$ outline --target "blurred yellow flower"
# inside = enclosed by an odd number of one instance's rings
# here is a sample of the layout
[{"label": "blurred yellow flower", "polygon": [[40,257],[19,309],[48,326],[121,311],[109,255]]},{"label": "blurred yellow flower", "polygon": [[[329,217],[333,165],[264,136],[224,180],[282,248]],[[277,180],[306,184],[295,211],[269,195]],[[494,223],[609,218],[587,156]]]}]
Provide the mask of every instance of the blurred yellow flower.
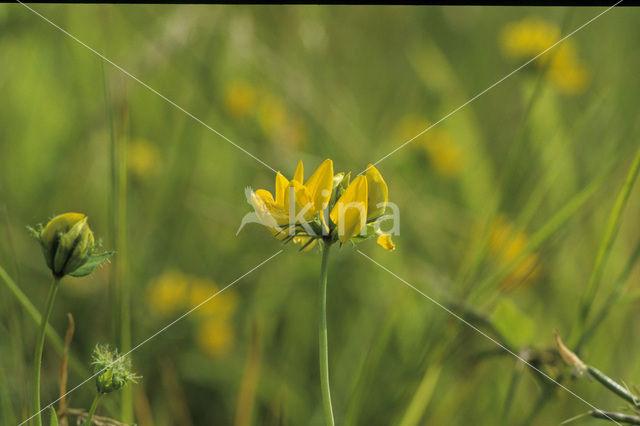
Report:
[{"label": "blurred yellow flower", "polygon": [[209,317],[215,317],[223,319],[229,318],[236,311],[238,302],[237,294],[232,290],[228,290],[218,293],[219,289],[212,281],[198,278],[192,278],[189,290],[189,305],[192,308],[197,306],[217,293],[215,297],[200,306],[197,312],[201,315]]},{"label": "blurred yellow flower", "polygon": [[[551,46],[559,40],[560,36],[560,29],[555,25],[540,19],[533,17],[528,17],[520,21],[508,23],[503,29],[500,35],[500,40],[502,48],[507,55],[515,59],[530,58],[535,56]],[[539,60],[547,60],[550,52],[542,56]]]},{"label": "blurred yellow flower", "polygon": [[256,89],[251,85],[242,81],[233,81],[225,88],[224,97],[224,104],[227,111],[230,115],[236,118],[242,118],[247,117],[254,113],[256,105],[256,97],[257,99]]},{"label": "blurred yellow flower", "polygon": [[[414,140],[412,143],[417,149],[423,150],[436,173],[446,178],[451,178],[460,174],[463,168],[463,152],[461,147],[455,143],[450,133],[443,129],[436,126]],[[399,139],[403,141],[410,140],[430,126],[430,124],[427,120],[414,115],[410,115],[405,117],[399,126],[398,131]]]},{"label": "blurred yellow flower", "polygon": [[[560,30],[556,25],[533,17],[529,17],[520,21],[509,23],[503,29],[500,35],[500,43],[506,55],[514,59],[529,59],[539,54],[560,40]],[[564,40],[561,44],[540,57],[536,62],[540,66],[551,60],[548,77],[556,89],[565,94],[576,95],[585,91],[590,80],[588,68],[582,65],[577,57],[575,45],[572,40]]]},{"label": "blurred yellow flower", "polygon": [[142,179],[153,177],[161,168],[161,156],[157,147],[146,139],[138,138],[130,142],[127,147],[127,165],[129,172],[136,177]]},{"label": "blurred yellow flower", "polygon": [[195,276],[185,274],[175,269],[166,271],[150,283],[147,292],[147,297],[149,304],[154,311],[161,315],[173,313],[178,310],[192,309],[198,306],[196,313],[197,322],[196,343],[202,350],[208,354],[216,356],[222,355],[228,351],[232,345],[234,337],[234,330],[230,321],[238,306],[238,296],[234,291],[228,289],[222,292],[213,281]]},{"label": "blurred yellow flower", "polygon": [[196,342],[199,348],[206,353],[212,356],[221,356],[226,354],[232,348],[234,341],[234,331],[231,325],[228,321],[213,317],[206,320],[200,325],[196,335]]},{"label": "blurred yellow flower", "polygon": [[188,277],[183,274],[179,271],[171,269],[165,272],[151,282],[147,290],[147,300],[152,310],[162,315],[170,313],[185,306],[187,299]]},{"label": "blurred yellow flower", "polygon": [[[516,229],[513,223],[504,218],[504,216],[499,216],[492,224],[489,231],[488,253],[501,264],[507,264],[516,258],[520,256],[528,242],[528,236],[523,232]],[[511,289],[519,285],[530,284],[538,278],[540,271],[540,265],[537,253],[531,253],[523,258],[515,267],[503,283],[503,288],[507,289]]]},{"label": "blurred yellow flower", "polygon": [[559,50],[553,60],[552,65],[549,71],[549,77],[552,82],[560,92],[570,95],[576,95],[584,92],[589,85],[590,77],[589,72],[577,59],[573,53],[573,49],[567,48]]},{"label": "blurred yellow flower", "polygon": [[270,94],[264,94],[261,98],[258,107],[258,123],[265,134],[271,138],[277,138],[284,127],[287,119],[287,111],[284,102],[278,98]]}]

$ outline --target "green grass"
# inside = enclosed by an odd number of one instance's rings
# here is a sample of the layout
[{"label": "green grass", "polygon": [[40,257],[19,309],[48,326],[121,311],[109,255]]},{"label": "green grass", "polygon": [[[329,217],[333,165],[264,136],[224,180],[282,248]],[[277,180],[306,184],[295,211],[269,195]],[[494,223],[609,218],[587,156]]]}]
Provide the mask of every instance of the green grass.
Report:
[{"label": "green grass", "polygon": [[[619,411],[620,401],[588,380],[573,378],[554,350],[553,329],[557,329],[586,362],[631,387],[639,374],[637,324],[640,196],[638,190],[640,127],[637,123],[638,10],[616,8],[571,37],[576,56],[590,74],[587,88],[577,95],[563,93],[553,81],[551,64],[532,63],[377,166],[388,184],[390,197],[401,209],[401,228],[393,254],[368,241],[359,249],[531,361],[586,400],[607,411]],[[73,313],[77,328],[70,349],[69,389],[88,377],[90,352],[96,343],[109,343],[125,352],[186,311],[185,307],[165,313],[149,297],[157,278],[172,269],[222,288],[282,248],[261,226],[249,225],[235,236],[242,216],[251,209],[244,198],[245,187],[274,189],[271,171],[18,4],[0,5],[0,208],[0,316],[0,423],[14,424],[29,416],[32,353],[50,279],[38,246],[25,229],[66,210],[84,212],[105,250],[116,250],[115,258],[87,278],[66,278],[62,281],[47,333],[42,370],[42,407],[58,397],[58,372],[67,312]],[[535,15],[566,34],[600,12],[601,8],[267,6],[99,5],[52,6],[43,4],[32,7],[272,167],[290,176],[301,158],[309,173],[326,158],[333,158],[336,171],[359,172],[526,61],[508,57],[499,43],[501,31],[509,23]],[[332,250],[327,293],[329,370],[335,423],[347,425],[536,425],[557,424],[590,409],[416,293],[347,246]],[[104,397],[96,414],[148,425],[198,424],[314,425],[324,425],[318,361],[317,310],[318,252],[300,253],[288,245],[283,254],[232,286],[237,302],[226,320],[231,344],[218,354],[207,353],[197,339],[208,318],[196,312],[131,353],[135,371],[144,377],[126,393]],[[238,81],[254,90],[244,115],[232,112],[226,98]],[[71,394],[71,408],[89,409],[94,393],[92,381]],[[444,139],[454,148],[459,164],[447,175],[446,151],[429,151]],[[513,235],[500,239],[494,233],[499,217],[513,229]],[[204,307],[219,315],[224,301],[216,298]],[[522,274],[522,263],[535,258],[536,273]],[[514,306],[510,317],[493,313],[501,306]],[[401,127],[413,117],[418,124],[415,133]],[[251,406],[251,416],[237,416],[239,406]],[[259,349],[251,333],[259,322]],[[580,418],[574,423],[599,424],[597,419]]]}]

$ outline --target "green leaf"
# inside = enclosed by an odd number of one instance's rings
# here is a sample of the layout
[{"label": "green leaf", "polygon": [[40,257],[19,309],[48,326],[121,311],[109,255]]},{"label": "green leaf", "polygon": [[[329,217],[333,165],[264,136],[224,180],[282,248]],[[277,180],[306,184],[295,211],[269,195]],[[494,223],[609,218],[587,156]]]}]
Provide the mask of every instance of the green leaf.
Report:
[{"label": "green leaf", "polygon": [[112,251],[103,253],[91,255],[85,263],[77,269],[68,274],[75,277],[82,277],[88,275],[94,271],[96,267],[103,263],[112,256],[116,252]]},{"label": "green leaf", "polygon": [[50,426],[58,426],[58,420],[56,412],[54,407],[52,406],[50,406]]},{"label": "green leaf", "polygon": [[366,240],[374,236],[376,236],[375,228],[373,224],[370,224],[366,225],[366,234],[364,235],[359,234],[355,236],[351,239],[353,242],[361,242]]},{"label": "green leaf", "polygon": [[535,324],[533,320],[519,309],[510,299],[501,299],[498,303],[494,311],[491,315],[490,319],[495,328],[512,347],[519,348],[531,344],[535,335]]}]

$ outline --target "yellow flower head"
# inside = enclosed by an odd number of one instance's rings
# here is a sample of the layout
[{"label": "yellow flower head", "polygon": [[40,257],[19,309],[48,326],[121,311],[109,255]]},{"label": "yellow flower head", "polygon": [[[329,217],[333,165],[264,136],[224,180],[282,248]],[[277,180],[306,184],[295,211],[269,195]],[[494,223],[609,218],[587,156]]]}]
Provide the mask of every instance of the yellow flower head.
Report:
[{"label": "yellow flower head", "polygon": [[222,356],[229,352],[233,345],[234,339],[234,331],[231,325],[228,321],[215,318],[211,318],[204,321],[200,326],[196,336],[196,343],[204,352],[212,356]]},{"label": "yellow flower head", "polygon": [[234,314],[237,308],[238,301],[237,294],[231,290],[226,290],[219,293],[219,289],[212,281],[193,277],[190,281],[188,291],[189,303],[189,307],[192,308],[199,306],[197,312],[201,315],[209,317],[215,317],[223,319],[228,318]]},{"label": "yellow flower head", "polygon": [[159,171],[161,163],[161,156],[159,150],[155,145],[144,139],[134,139],[127,147],[127,165],[129,172],[139,179],[146,179],[152,177]]},{"label": "yellow flower head", "polygon": [[[437,126],[413,140],[412,145],[425,153],[429,162],[432,166],[434,171],[439,175],[446,178],[451,178],[459,175],[463,169],[464,163],[463,152],[460,146],[456,144],[453,138],[449,132]],[[412,139],[426,129],[430,127],[429,121],[414,115],[408,115],[401,123],[397,131],[398,138],[406,141]]]},{"label": "yellow flower head", "polygon": [[[500,37],[500,42],[506,55],[515,59],[529,59],[538,55],[555,44],[560,40],[560,31],[557,26],[537,18],[530,17],[518,22],[513,22],[505,26]],[[589,82],[589,73],[585,66],[581,64],[577,57],[576,48],[572,40],[566,40],[541,56],[536,62],[540,67],[551,60],[548,77],[554,86],[561,92],[571,95],[579,94],[585,91]]]},{"label": "yellow flower head", "polygon": [[550,47],[559,40],[560,34],[560,29],[555,25],[534,17],[529,17],[520,21],[507,24],[502,31],[500,37],[500,41],[505,54],[515,59],[527,59],[536,56],[546,49]]},{"label": "yellow flower head", "polygon": [[[500,217],[492,223],[489,232],[489,239],[488,250],[489,254],[500,263],[504,265],[521,256],[528,242],[528,236],[523,232],[515,228],[514,224],[508,221],[504,217]],[[521,284],[528,284],[536,280],[540,271],[540,267],[537,254],[531,253],[523,257],[503,283],[503,288],[512,288]]]},{"label": "yellow flower head", "polygon": [[176,270],[168,270],[152,281],[147,291],[147,299],[151,309],[161,315],[164,315],[185,307],[187,300],[189,277]]},{"label": "yellow flower head", "polygon": [[227,111],[230,115],[236,118],[243,118],[249,116],[256,109],[256,91],[253,86],[245,82],[239,81],[234,81],[227,86],[224,95],[224,104]]},{"label": "yellow flower head", "polygon": [[[351,240],[361,240],[375,236],[377,225],[383,220],[388,201],[388,187],[382,176],[374,166],[369,164],[365,172],[351,181],[349,173],[333,174],[333,162],[328,158],[316,170],[308,180],[304,181],[304,167],[302,161],[298,165],[293,178],[289,181],[280,172],[276,176],[276,185],[275,197],[268,191],[262,189],[255,191],[247,189],[247,197],[259,222],[266,226],[279,239],[300,244],[304,250],[311,249],[320,238],[328,245],[338,240],[343,244]],[[389,238],[384,237],[384,247],[391,250],[393,244]]]}]

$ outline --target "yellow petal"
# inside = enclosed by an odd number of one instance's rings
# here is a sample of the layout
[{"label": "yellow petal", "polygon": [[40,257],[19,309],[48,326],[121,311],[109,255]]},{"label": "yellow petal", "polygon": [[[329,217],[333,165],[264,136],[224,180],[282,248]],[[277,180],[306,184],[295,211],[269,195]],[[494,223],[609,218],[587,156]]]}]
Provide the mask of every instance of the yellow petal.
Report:
[{"label": "yellow petal", "polygon": [[270,192],[263,189],[258,189],[260,190],[255,191],[255,195],[262,199],[262,201],[263,201],[269,205],[270,204],[274,204],[274,200],[272,195]]},{"label": "yellow petal", "polygon": [[306,183],[306,186],[313,200],[315,211],[321,211],[326,204],[330,199],[333,182],[333,164],[331,159],[326,159],[316,170]]},{"label": "yellow petal", "polygon": [[338,226],[338,235],[341,242],[345,243],[360,232],[362,228],[366,223],[367,200],[368,198],[367,179],[364,175],[360,175],[350,183],[347,189],[337,202],[330,214],[330,218]]},{"label": "yellow petal", "polygon": [[367,219],[370,220],[380,216],[384,213],[388,200],[388,187],[382,176],[376,168],[370,163],[367,168],[366,175],[368,186],[368,208]]},{"label": "yellow petal", "polygon": [[395,245],[392,240],[391,235],[385,234],[380,234],[377,239],[377,243],[385,249],[391,252],[395,249]]},{"label": "yellow petal", "polygon": [[275,204],[280,208],[284,208],[284,199],[285,191],[289,183],[288,179],[278,172],[276,176]]},{"label": "yellow petal", "polygon": [[[298,213],[306,209],[304,216],[306,220],[314,215],[313,203],[310,195],[306,187],[294,179],[295,180],[291,180],[285,192],[284,199],[284,209],[291,217],[292,209],[295,216],[299,214]],[[293,194],[294,200],[289,199]],[[291,207],[291,203],[293,203],[293,208]]]},{"label": "yellow petal", "polygon": [[303,177],[303,164],[302,160],[300,160],[297,167],[294,175],[293,180],[295,180],[301,184],[305,183],[304,182]]}]

